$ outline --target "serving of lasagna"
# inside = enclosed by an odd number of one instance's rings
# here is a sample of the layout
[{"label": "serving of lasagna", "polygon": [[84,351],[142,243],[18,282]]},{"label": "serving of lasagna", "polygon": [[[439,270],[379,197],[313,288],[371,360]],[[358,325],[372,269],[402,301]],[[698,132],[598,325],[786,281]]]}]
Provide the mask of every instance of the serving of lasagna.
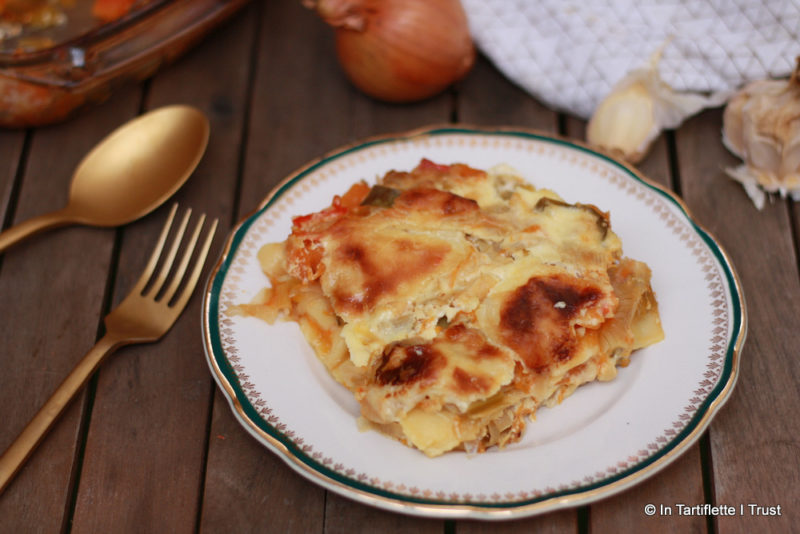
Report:
[{"label": "serving of lasagna", "polygon": [[433,457],[454,450],[477,452],[519,441],[527,422],[540,406],[554,406],[585,382],[613,379],[634,350],[662,340],[663,334],[647,265],[623,256],[620,239],[611,229],[609,214],[590,204],[568,203],[551,191],[532,187],[505,165],[482,171],[463,164],[440,165],[424,159],[412,171],[390,171],[372,186],[360,181],[318,212],[295,217],[287,241],[264,245],[259,252],[260,265],[271,283],[250,303],[239,306],[237,311],[269,321],[295,320],[317,356],[334,379],[353,393],[361,408],[361,425],[384,433]]}]

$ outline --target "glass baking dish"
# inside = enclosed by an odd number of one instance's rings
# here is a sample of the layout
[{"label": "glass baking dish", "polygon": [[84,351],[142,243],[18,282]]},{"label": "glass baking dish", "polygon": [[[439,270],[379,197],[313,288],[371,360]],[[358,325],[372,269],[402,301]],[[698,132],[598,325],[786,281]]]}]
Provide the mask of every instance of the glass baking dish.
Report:
[{"label": "glass baking dish", "polygon": [[39,0],[38,5],[46,5],[46,11],[36,11],[25,20],[6,9],[11,2],[19,3],[26,0],[0,0],[0,104],[0,126],[10,128],[44,125],[63,120],[82,107],[106,99],[114,88],[125,81],[143,79],[154,73],[160,66],[173,60],[194,44],[210,30],[245,4],[247,0],[138,0],[122,15],[110,21],[101,21],[91,10],[99,0]]}]

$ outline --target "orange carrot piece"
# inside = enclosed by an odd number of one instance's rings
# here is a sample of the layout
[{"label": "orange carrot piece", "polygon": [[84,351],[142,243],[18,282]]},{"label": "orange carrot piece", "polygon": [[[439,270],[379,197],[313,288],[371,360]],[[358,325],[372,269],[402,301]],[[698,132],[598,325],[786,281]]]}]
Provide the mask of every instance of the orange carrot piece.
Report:
[{"label": "orange carrot piece", "polygon": [[92,9],[93,16],[104,22],[109,22],[117,19],[123,16],[129,12],[137,0],[95,0]]}]

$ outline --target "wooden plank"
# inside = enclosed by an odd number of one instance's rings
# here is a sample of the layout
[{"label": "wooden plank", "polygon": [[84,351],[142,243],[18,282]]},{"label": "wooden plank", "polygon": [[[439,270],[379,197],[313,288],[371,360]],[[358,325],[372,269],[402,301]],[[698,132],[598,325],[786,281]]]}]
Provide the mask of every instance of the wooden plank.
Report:
[{"label": "wooden plank", "polygon": [[[353,122],[349,127],[349,138],[359,139],[373,135],[408,131],[434,123],[439,124],[446,122],[449,112],[449,100],[447,94],[409,107],[387,105],[372,101],[362,95],[350,92],[354,109]],[[390,534],[394,532],[436,533],[443,531],[444,523],[439,520],[408,517],[372,508],[328,492],[326,501],[325,532],[335,533],[346,532],[380,532]]]},{"label": "wooden plank", "polygon": [[[644,505],[650,502],[702,502],[703,494],[699,448],[695,445],[687,455],[670,468],[668,475],[663,474],[658,481],[651,481],[622,495],[592,506],[590,517],[590,529],[600,531],[613,530],[624,524],[633,529],[640,527],[652,528],[655,524],[643,512]],[[665,186],[669,186],[669,159],[666,142],[663,135],[655,144],[649,156],[640,166],[643,172],[653,180]],[[498,102],[512,101],[515,108],[523,107],[524,95],[503,95],[503,91],[512,92],[513,88],[488,88],[484,86],[484,96],[465,101],[466,95],[462,98],[461,111],[462,115],[468,116],[470,108],[467,101],[473,104],[489,102],[493,108],[490,112],[498,113]],[[521,521],[520,523],[535,522],[538,528],[547,527],[566,530],[575,529],[575,515],[569,511],[564,513]],[[585,122],[569,117],[565,122],[567,128],[565,134],[580,141],[585,137]],[[670,522],[670,529],[703,529],[705,524],[703,520],[689,519],[682,522]],[[545,113],[537,112],[539,128],[555,130],[556,121]],[[507,117],[507,121],[528,122],[521,113],[516,112]],[[631,506],[631,500],[642,503]],[[554,527],[556,520],[562,524]],[[490,95],[499,95],[491,100]],[[467,83],[464,92],[468,91]]]},{"label": "wooden plank", "polygon": [[786,202],[788,203],[793,220],[794,238],[795,251],[794,252],[795,258],[797,265],[798,271],[800,274],[800,201],[795,201],[787,198]]},{"label": "wooden plank", "polygon": [[457,105],[457,122],[483,126],[520,126],[553,134],[557,132],[557,114],[543,105],[506,79],[480,54],[473,69],[459,85]]},{"label": "wooden plank", "polygon": [[295,473],[275,455],[268,451],[242,428],[231,412],[231,408],[220,392],[216,392],[212,417],[206,487],[203,504],[201,532],[272,532],[305,534],[323,532],[325,491]]},{"label": "wooden plank", "polygon": [[493,521],[489,522],[469,520],[461,520],[456,523],[458,534],[480,534],[484,533],[499,534],[512,534],[524,532],[535,532],[539,534],[558,534],[579,532],[576,519],[577,515],[575,510],[565,510],[528,518],[505,521]]},{"label": "wooden plank", "polygon": [[[362,95],[347,82],[337,65],[331,44],[332,33],[315,15],[294,2],[273,2],[262,5],[260,36],[247,141],[239,217],[252,211],[266,194],[289,172],[333,149],[366,136],[414,128],[438,116],[441,123],[447,120],[450,105],[446,95],[412,107],[380,104]],[[328,497],[329,509],[325,511],[325,492],[282,464],[281,460],[261,446],[253,447],[252,439],[236,427],[226,403],[218,400],[215,405],[202,529],[213,531],[221,525],[259,525],[284,532],[311,532],[333,525],[354,525],[349,518],[370,517],[377,512],[355,502]],[[242,498],[242,491],[257,485],[255,491]],[[227,457],[215,456],[215,449],[226,451]],[[302,36],[302,39],[285,39],[286,35]],[[441,530],[441,522],[434,522],[436,529]],[[217,434],[226,438],[215,441]]]},{"label": "wooden plank", "polygon": [[[203,532],[270,530],[285,532],[318,532],[322,530],[324,508],[324,490],[309,485],[244,431],[232,414],[231,408],[220,392],[216,390],[211,429],[201,527]],[[264,131],[275,131],[290,127],[290,117],[275,118],[252,106],[244,111],[250,116],[246,137],[241,141],[247,143],[247,164],[240,197],[241,206],[238,213],[231,213],[237,221],[243,212],[253,210],[266,191],[252,183],[264,180],[267,169],[261,166],[270,161],[264,153],[270,146],[270,138],[260,138]],[[253,87],[252,100],[257,103],[270,99],[272,90],[289,80],[282,80],[283,72],[264,70],[263,64],[269,65],[275,59],[275,52],[269,48],[273,41],[284,41],[277,36],[285,34],[264,27],[265,21],[269,23],[275,9],[280,7],[273,3],[268,6],[264,4],[250,10],[248,16],[259,23],[254,39],[258,39],[255,59],[249,57],[243,64],[259,59],[258,70],[249,76],[261,76],[265,79]],[[292,151],[295,143],[278,143],[282,150]]]},{"label": "wooden plank", "polygon": [[[169,333],[157,344],[125,348],[100,371],[73,522],[73,532],[194,532],[196,527],[204,478],[208,428],[213,390],[203,351],[200,321],[202,289],[198,288],[188,306]],[[220,250],[229,226],[235,195],[239,147],[245,110],[244,104],[249,72],[246,61],[231,61],[231,58],[247,58],[254,32],[253,20],[245,13],[219,28],[191,53],[153,78],[146,103],[149,109],[177,102],[192,105],[204,111],[210,120],[212,133],[209,146],[197,170],[175,197],[182,210],[193,209],[192,229],[200,213],[222,220],[214,242],[212,257]],[[135,283],[164,223],[169,206],[164,206],[154,214],[124,228],[113,300],[120,301]]]},{"label": "wooden plank", "polygon": [[5,220],[11,198],[13,193],[18,169],[21,163],[20,161],[22,154],[25,135],[24,131],[0,131],[0,223]]},{"label": "wooden plank", "polygon": [[[603,532],[613,530],[632,531],[684,532],[701,532],[706,530],[706,518],[699,516],[661,516],[660,505],[674,508],[675,503],[692,504],[702,504],[704,500],[703,475],[699,445],[693,445],[681,458],[651,479],[620,494],[591,506],[590,527],[593,531]],[[665,133],[657,138],[646,157],[637,167],[646,177],[663,186],[671,189],[670,155]],[[585,139],[585,121],[570,118],[567,122],[567,135],[580,140]],[[643,511],[647,504],[654,504],[659,511],[656,517],[647,516]],[[612,211],[611,220],[613,228],[614,215]]]},{"label": "wooden plank", "polygon": [[[671,465],[644,482],[618,495],[592,505],[590,512],[590,531],[595,532],[647,532],[670,533],[706,532],[706,521],[704,516],[680,516],[675,506],[679,503],[689,505],[703,504],[704,498],[700,453],[699,445],[695,445],[689,449]],[[647,505],[656,506],[656,516],[649,516],[644,512]],[[627,530],[640,528],[646,530]]]},{"label": "wooden plank", "polygon": [[[505,78],[483,57],[479,56],[474,69],[460,84],[457,103],[458,121],[468,124],[494,126],[519,126],[549,133],[556,133],[558,122],[557,114],[544,106]],[[541,531],[546,532],[575,532],[577,528],[577,513],[573,510],[550,514],[506,522],[456,521],[456,530],[460,533],[475,534],[485,532]],[[528,428],[528,432],[535,431],[533,425]],[[514,162],[497,162],[504,163],[514,166]]]},{"label": "wooden plank", "polygon": [[[270,530],[285,532],[321,532],[324,515],[324,490],[309,484],[245,432],[234,418],[229,405],[218,390],[215,394],[201,527],[203,532]],[[232,215],[238,220],[243,214],[254,209],[271,186],[262,183],[276,183],[283,173],[302,163],[303,154],[296,155],[297,137],[305,134],[292,131],[294,120],[290,111],[270,104],[276,91],[279,95],[286,84],[291,84],[293,80],[284,69],[272,67],[274,62],[291,64],[297,54],[302,55],[306,39],[304,33],[278,31],[283,24],[290,23],[282,13],[286,6],[271,3],[261,5],[249,15],[258,21],[256,60],[255,83],[252,89],[252,106],[246,110],[250,117],[245,141],[246,157],[239,212]],[[291,41],[280,36],[290,34],[304,36],[302,40]],[[274,164],[287,164],[273,176]],[[326,129],[313,126],[310,136]],[[293,50],[278,51],[277,46],[290,46]]]},{"label": "wooden plank", "polygon": [[[739,163],[720,143],[721,112],[714,109],[691,120],[676,134],[683,197],[700,222],[708,228],[728,251],[741,279],[749,312],[749,333],[741,359],[740,377],[730,400],[711,425],[710,436],[716,503],[746,507],[743,515],[717,518],[718,531],[723,534],[738,532],[790,532],[800,520],[800,513],[794,503],[800,501],[800,464],[797,460],[800,426],[797,405],[800,370],[797,349],[800,345],[800,315],[796,304],[800,301],[800,285],[786,204],[781,201],[769,204],[760,212],[755,209],[740,186],[724,175],[723,168]],[[757,517],[750,514],[749,505],[782,506],[781,517]]]},{"label": "wooden plank", "polygon": [[358,504],[331,492],[327,492],[326,509],[325,532],[356,534],[360,533],[369,534],[378,532],[382,534],[402,534],[412,532],[416,534],[441,534],[443,530],[443,522],[404,515]]},{"label": "wooden plank", "polygon": [[[352,143],[364,137],[416,128],[429,123],[447,122],[449,112],[448,94],[411,106],[383,104],[364,96],[347,81],[337,63],[333,45],[333,32],[315,14],[300,7],[298,2],[274,2],[264,6],[263,22],[253,96],[240,215],[249,214],[274,186],[288,174],[311,160],[343,145]],[[303,36],[299,39],[286,39],[286,35]]]},{"label": "wooden plank", "polygon": [[[5,450],[78,361],[95,342],[110,263],[115,232],[109,230],[71,227],[36,236],[5,252],[0,277],[0,298],[5,303],[2,308],[3,386],[0,390],[0,402],[4,424],[0,426],[0,449]],[[108,102],[67,123],[39,130],[34,133],[15,216],[16,222],[61,207],[66,203],[71,175],[79,161],[102,137],[134,114],[139,102],[139,92],[133,88],[118,94]],[[0,499],[0,532],[27,531],[33,526],[44,532],[58,532],[65,523],[70,493],[70,483],[79,436],[79,427],[85,393],[70,406]]]}]

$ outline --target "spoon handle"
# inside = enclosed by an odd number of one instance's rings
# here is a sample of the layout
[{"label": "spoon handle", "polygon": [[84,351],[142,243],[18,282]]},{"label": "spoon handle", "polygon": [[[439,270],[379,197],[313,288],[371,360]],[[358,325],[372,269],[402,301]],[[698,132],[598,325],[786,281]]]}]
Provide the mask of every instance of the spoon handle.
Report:
[{"label": "spoon handle", "polygon": [[0,233],[0,254],[10,247],[28,237],[45,230],[72,223],[67,213],[64,209],[37,216],[15,225]]}]

